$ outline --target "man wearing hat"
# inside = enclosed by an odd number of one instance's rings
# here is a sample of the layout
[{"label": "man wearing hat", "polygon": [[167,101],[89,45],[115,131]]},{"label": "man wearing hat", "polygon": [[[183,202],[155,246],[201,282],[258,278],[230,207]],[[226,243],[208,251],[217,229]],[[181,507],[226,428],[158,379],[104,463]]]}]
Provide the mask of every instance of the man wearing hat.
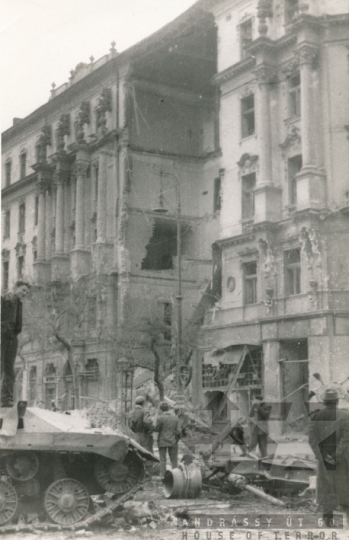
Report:
[{"label": "man wearing hat", "polygon": [[272,407],[263,401],[263,395],[256,395],[252,403],[252,407],[249,415],[251,428],[250,433],[249,451],[253,451],[258,446],[262,457],[267,456],[267,446],[269,430],[268,421]]},{"label": "man wearing hat", "polygon": [[157,418],[156,424],[154,429],[158,434],[158,442],[160,462],[160,473],[162,478],[164,479],[166,468],[166,455],[168,451],[172,468],[176,468],[178,465],[178,443],[182,428],[181,424],[177,415],[170,412],[168,403],[164,402],[159,403],[160,414]]},{"label": "man wearing hat", "polygon": [[311,413],[309,419],[309,443],[317,460],[317,502],[323,513],[326,525],[330,527],[333,517],[333,512],[340,504],[348,513],[349,509],[349,411],[337,408],[339,398],[337,390],[332,387],[325,391],[323,399],[324,407]]},{"label": "man wearing hat", "polygon": [[146,449],[152,453],[153,453],[153,423],[148,412],[144,408],[145,400],[144,396],[138,396],[135,400],[135,406],[133,410],[129,419],[129,425],[130,429],[135,433],[134,437],[136,441]]}]

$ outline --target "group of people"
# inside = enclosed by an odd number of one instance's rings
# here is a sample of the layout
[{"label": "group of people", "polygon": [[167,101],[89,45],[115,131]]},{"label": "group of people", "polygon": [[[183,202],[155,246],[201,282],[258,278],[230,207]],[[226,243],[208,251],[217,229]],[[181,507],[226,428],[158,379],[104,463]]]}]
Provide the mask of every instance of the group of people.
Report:
[{"label": "group of people", "polygon": [[135,401],[135,406],[129,418],[129,428],[133,431],[135,440],[146,449],[153,454],[153,433],[157,431],[158,435],[157,443],[159,451],[160,465],[160,474],[163,480],[165,475],[167,462],[167,453],[169,456],[172,468],[176,468],[178,464],[178,443],[183,431],[181,420],[175,411],[171,411],[167,402],[161,402],[159,405],[159,411],[154,421],[151,418],[149,413],[144,407],[146,401],[144,396],[138,396]]}]

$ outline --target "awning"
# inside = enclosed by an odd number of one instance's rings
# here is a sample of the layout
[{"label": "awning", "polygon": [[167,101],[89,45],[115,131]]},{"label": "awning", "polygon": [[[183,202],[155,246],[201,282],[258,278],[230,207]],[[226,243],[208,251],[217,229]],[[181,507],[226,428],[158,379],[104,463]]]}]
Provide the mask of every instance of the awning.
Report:
[{"label": "awning", "polygon": [[220,364],[238,365],[245,350],[245,347],[238,347],[223,349],[216,349],[209,351],[204,354],[204,364],[209,364],[214,366],[218,366]]}]

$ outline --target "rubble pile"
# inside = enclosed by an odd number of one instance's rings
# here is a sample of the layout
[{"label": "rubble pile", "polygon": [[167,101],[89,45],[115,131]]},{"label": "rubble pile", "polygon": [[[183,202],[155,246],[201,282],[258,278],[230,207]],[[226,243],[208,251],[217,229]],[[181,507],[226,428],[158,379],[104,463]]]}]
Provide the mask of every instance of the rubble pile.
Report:
[{"label": "rubble pile", "polygon": [[132,436],[132,432],[128,427],[123,421],[122,417],[116,414],[110,407],[107,403],[97,402],[91,407],[80,412],[83,416],[89,420],[91,428],[108,428],[120,430],[124,435],[128,436]]},{"label": "rubble pile", "polygon": [[156,529],[161,526],[161,528],[171,528],[176,520],[175,514],[173,510],[160,504],[156,504],[152,501],[128,501],[108,516],[108,518],[103,524],[109,528],[120,531],[124,530],[127,531],[132,532],[139,528],[146,529]]}]

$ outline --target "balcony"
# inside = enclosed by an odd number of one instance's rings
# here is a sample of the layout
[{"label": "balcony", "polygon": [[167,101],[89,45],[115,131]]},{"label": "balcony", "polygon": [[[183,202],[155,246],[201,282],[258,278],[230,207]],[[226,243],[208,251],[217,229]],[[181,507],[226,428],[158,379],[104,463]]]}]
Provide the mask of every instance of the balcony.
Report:
[{"label": "balcony", "polygon": [[271,317],[281,317],[332,310],[339,311],[348,311],[349,301],[349,291],[335,290],[330,291],[311,291],[308,293],[272,299],[270,306],[264,303],[242,306],[231,308],[214,308],[207,311],[205,315],[204,326],[222,326],[247,323]]}]

